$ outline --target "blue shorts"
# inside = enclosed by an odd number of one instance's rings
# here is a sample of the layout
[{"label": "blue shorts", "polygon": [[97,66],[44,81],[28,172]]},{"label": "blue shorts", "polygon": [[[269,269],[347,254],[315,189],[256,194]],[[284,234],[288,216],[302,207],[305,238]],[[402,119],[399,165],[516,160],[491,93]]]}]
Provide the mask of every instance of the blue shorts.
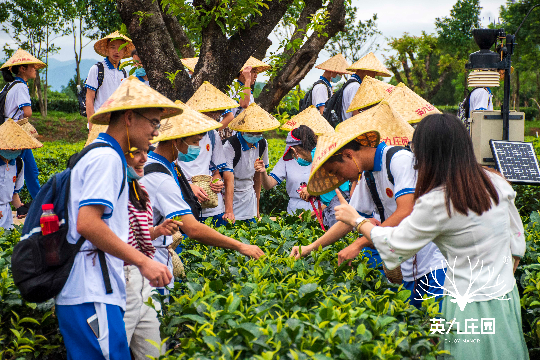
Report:
[{"label": "blue shorts", "polygon": [[214,227],[218,227],[224,225],[224,226],[227,225],[227,221],[222,218],[224,214],[225,213],[223,213],[209,217],[202,217],[200,220],[200,222],[204,223],[206,219],[210,218],[212,219],[212,223]]},{"label": "blue shorts", "polygon": [[[416,290],[415,287],[415,281],[403,281],[404,289],[411,290],[410,304],[418,308],[420,308],[422,304],[424,295],[431,297],[436,294],[435,300],[441,300],[444,290],[441,288],[443,287],[446,275],[446,268],[444,269],[440,269],[430,272],[416,280]],[[442,306],[442,301],[439,301],[439,312]]]},{"label": "blue shorts", "polygon": [[[68,360],[76,360],[80,359],[91,360],[120,360],[131,359],[123,317],[124,312],[119,306],[100,303],[84,303],[77,305],[55,305],[56,313],[58,320],[60,332],[61,332],[67,352]],[[91,317],[97,313],[98,315],[97,327],[100,338],[96,336],[87,321]]]}]

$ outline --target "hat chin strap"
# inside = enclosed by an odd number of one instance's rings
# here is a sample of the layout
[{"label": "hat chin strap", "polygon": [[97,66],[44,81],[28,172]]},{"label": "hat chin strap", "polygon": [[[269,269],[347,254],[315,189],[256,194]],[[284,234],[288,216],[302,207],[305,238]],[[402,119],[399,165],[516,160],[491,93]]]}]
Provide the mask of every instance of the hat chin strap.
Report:
[{"label": "hat chin strap", "polygon": [[129,131],[126,123],[125,125],[127,135],[128,149],[129,150],[125,153],[128,154],[129,154],[131,158],[134,158],[133,152],[139,149],[135,148],[131,148],[130,144],[129,135]]},{"label": "hat chin strap", "polygon": [[352,157],[353,163],[354,161],[356,168],[357,166],[358,174],[358,181],[360,181],[362,176],[362,172],[360,170],[359,166],[357,164],[356,159],[355,161],[354,157]]}]

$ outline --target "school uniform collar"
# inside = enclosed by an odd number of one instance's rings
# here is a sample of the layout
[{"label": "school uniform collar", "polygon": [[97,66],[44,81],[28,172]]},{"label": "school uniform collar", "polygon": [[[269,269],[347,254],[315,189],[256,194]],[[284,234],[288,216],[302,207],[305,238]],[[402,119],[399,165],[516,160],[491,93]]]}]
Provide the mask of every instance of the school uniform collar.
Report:
[{"label": "school uniform collar", "polygon": [[146,80],[141,76],[136,76],[141,82],[145,83]]},{"label": "school uniform collar", "polygon": [[[241,81],[238,79],[237,78],[238,83],[243,87],[245,87],[245,84]],[[253,95],[253,91],[251,88],[250,90]]]},{"label": "school uniform collar", "polygon": [[250,147],[247,142],[243,137],[241,132],[237,132],[236,135],[240,142],[242,151],[247,151],[251,149],[252,148],[256,148],[258,147],[258,143],[254,144]]},{"label": "school uniform collar", "polygon": [[374,161],[374,166],[372,171],[381,171],[382,167],[382,165],[383,153],[386,146],[386,142],[382,142],[377,146]]},{"label": "school uniform collar", "polygon": [[352,74],[351,77],[352,78],[356,79],[360,84],[362,83],[362,79],[356,74]]},{"label": "school uniform collar", "polygon": [[179,181],[177,175],[175,167],[173,162],[167,161],[169,160],[164,157],[154,152],[150,152],[149,154],[148,152],[148,157],[160,163],[166,167],[171,173],[178,186],[180,187]]},{"label": "school uniform collar", "polygon": [[7,165],[12,166],[16,165],[16,159],[14,159],[10,160],[6,163],[4,159],[0,158],[0,160],[2,163],[2,165]]},{"label": "school uniform collar", "polygon": [[328,87],[332,87],[330,81],[323,76],[320,76],[320,80],[324,81],[325,83]]},{"label": "school uniform collar", "polygon": [[15,76],[15,81],[19,81],[23,83],[28,86],[26,81],[22,79],[23,78],[17,76],[16,78]]},{"label": "school uniform collar", "polygon": [[127,161],[126,161],[124,153],[117,140],[108,134],[106,133],[100,133],[97,139],[98,139],[107,143],[111,145],[116,152],[117,152],[121,159],[125,169],[127,169]]},{"label": "school uniform collar", "polygon": [[120,63],[119,61],[118,66],[116,69],[114,66],[110,61],[107,56],[106,58],[105,56],[104,62],[107,66],[109,70],[119,70]]}]

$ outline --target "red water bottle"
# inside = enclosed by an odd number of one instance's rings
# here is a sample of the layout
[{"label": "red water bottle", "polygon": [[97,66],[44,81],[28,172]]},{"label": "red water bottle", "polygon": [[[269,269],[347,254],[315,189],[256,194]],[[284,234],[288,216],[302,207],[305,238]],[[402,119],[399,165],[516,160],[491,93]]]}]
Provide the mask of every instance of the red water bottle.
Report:
[{"label": "red water bottle", "polygon": [[43,212],[40,218],[40,224],[42,231],[42,235],[47,235],[55,232],[59,230],[59,223],[58,216],[53,212],[54,208],[53,204],[43,204],[42,207]]}]

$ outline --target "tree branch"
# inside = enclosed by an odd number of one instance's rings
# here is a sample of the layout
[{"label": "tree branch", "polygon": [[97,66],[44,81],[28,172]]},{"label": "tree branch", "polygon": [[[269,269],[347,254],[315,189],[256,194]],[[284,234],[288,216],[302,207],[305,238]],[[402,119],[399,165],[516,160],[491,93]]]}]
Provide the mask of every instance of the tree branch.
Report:
[{"label": "tree branch", "polygon": [[167,5],[165,9],[160,6],[159,7],[162,13],[162,17],[167,28],[168,32],[172,39],[176,48],[178,49],[184,58],[188,58],[195,57],[195,51],[193,48],[191,43],[184,30],[177,19],[173,16],[167,12],[169,5]]},{"label": "tree branch", "polygon": [[429,101],[435,96],[442,86],[447,77],[451,71],[451,70],[450,66],[444,70],[435,86],[427,94],[427,100]]},{"label": "tree branch", "polygon": [[[292,35],[288,42],[292,44],[295,40],[302,39],[307,35],[306,32],[307,27],[310,22],[310,18],[322,7],[322,0],[305,0],[305,5],[297,21],[295,30]],[[283,56],[288,57],[292,55],[295,51],[294,47],[289,48],[291,49],[283,51]]]}]

